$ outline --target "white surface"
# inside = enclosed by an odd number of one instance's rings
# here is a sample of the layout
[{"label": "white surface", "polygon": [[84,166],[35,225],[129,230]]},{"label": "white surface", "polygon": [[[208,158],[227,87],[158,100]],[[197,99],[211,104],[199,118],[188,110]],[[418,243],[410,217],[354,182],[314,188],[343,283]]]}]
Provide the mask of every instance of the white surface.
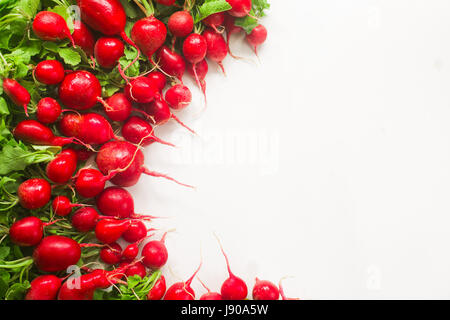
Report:
[{"label": "white surface", "polygon": [[[211,62],[208,79],[208,110],[199,116],[203,100],[194,88],[195,102],[179,116],[199,132],[201,138],[194,137],[173,123],[157,130],[160,136],[177,144],[177,150],[155,145],[146,150],[146,165],[197,186],[197,191],[192,191],[159,179],[144,177],[139,186],[132,189],[136,198],[137,211],[172,218],[158,221],[158,225],[178,229],[167,238],[170,256],[168,264],[177,277],[187,279],[198,265],[201,251],[204,263],[200,277],[211,289],[218,290],[226,275],[226,266],[212,232],[218,233],[229,256],[233,271],[251,283],[256,276],[276,282],[284,276],[295,276],[285,281],[287,295],[308,299],[339,298],[450,298],[450,200],[450,2],[446,0],[322,0],[318,1],[272,0],[272,9],[263,22],[269,30],[268,42],[260,49],[260,65],[240,38],[232,38],[235,54],[251,58],[255,63],[226,59],[227,78],[223,77]],[[199,295],[204,292],[196,280],[193,285]],[[178,280],[165,268],[171,283]]]}]

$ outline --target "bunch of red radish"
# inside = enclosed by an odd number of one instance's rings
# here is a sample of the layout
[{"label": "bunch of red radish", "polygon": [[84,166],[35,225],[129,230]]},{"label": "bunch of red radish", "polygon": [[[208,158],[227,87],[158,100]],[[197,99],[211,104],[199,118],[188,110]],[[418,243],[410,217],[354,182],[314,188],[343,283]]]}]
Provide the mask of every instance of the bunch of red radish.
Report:
[{"label": "bunch of red radish", "polygon": [[[46,300],[56,299],[67,300],[93,299],[94,290],[122,282],[122,277],[136,275],[143,277],[163,267],[169,259],[164,237],[144,243],[151,235],[144,221],[150,221],[154,217],[135,214],[132,195],[124,187],[135,186],[142,174],[165,178],[189,187],[166,175],[150,170],[144,166],[144,156],[140,148],[155,142],[174,146],[154,135],[154,127],[173,119],[192,132],[171,111],[186,108],[192,101],[191,91],[181,81],[187,69],[205,94],[205,78],[208,71],[207,59],[215,62],[224,70],[222,62],[229,53],[229,36],[242,30],[234,24],[235,17],[247,17],[252,7],[252,0],[227,0],[232,7],[231,11],[212,14],[201,22],[207,27],[201,34],[194,32],[194,20],[187,8],[178,11],[169,17],[167,26],[152,15],[137,21],[131,29],[131,39],[125,34],[126,14],[119,0],[77,0],[82,21],[75,21],[72,35],[63,17],[53,12],[43,11],[38,13],[33,22],[33,31],[38,38],[48,41],[70,40],[74,47],[79,45],[101,68],[110,69],[117,67],[126,82],[123,91],[103,100],[101,85],[95,74],[85,70],[70,71],[57,60],[45,60],[36,65],[33,71],[34,78],[44,85],[57,86],[58,100],[47,96],[36,104],[36,120],[29,119],[19,122],[12,132],[17,139],[29,144],[64,147],[72,143],[80,146],[64,148],[46,167],[46,178],[35,178],[24,181],[18,188],[19,205],[30,210],[42,209],[50,203],[55,217],[69,217],[73,228],[81,233],[94,232],[97,242],[81,244],[68,237],[55,235],[44,237],[44,229],[58,220],[45,223],[34,215],[17,221],[9,229],[10,240],[19,246],[34,246],[31,260],[40,271],[50,273],[60,272],[79,262],[84,247],[99,247],[99,258],[106,264],[114,267],[113,271],[91,270],[80,277],[79,286],[73,287],[70,282],[53,275],[43,275],[33,280],[26,298]],[[148,293],[148,300],[194,300],[196,295],[190,286],[198,270],[188,281],[177,283],[167,289],[163,275]],[[127,44],[136,48],[139,56],[142,52],[157,70],[135,78],[128,78],[118,62],[124,54],[125,45],[119,37]],[[223,283],[220,294],[208,291],[200,300],[241,300],[247,298],[248,290],[244,281],[232,274],[226,257],[230,277]],[[16,105],[23,107],[27,116],[31,94],[14,79],[3,79],[4,91]],[[257,280],[252,293],[255,300],[275,300],[284,297],[282,290],[270,282]],[[53,189],[65,187],[74,190],[80,198],[95,200],[95,206],[72,203],[70,199],[60,194],[52,199]],[[254,50],[267,39],[267,30],[260,24],[246,38]],[[96,169],[79,165],[95,154]],[[173,49],[177,39],[182,40],[182,54]],[[162,5],[175,6],[175,0],[155,0]],[[115,134],[111,121],[121,126],[121,137]],[[51,128],[56,123],[61,135],[55,135]],[[101,38],[95,39],[90,28],[102,34]],[[91,112],[98,103],[101,107],[101,113]],[[127,242],[126,246],[118,245],[119,238]],[[227,40],[222,35],[223,29],[227,31]],[[108,181],[116,186],[105,188]],[[168,29],[173,39],[168,39]],[[170,88],[163,92],[169,83]]]}]

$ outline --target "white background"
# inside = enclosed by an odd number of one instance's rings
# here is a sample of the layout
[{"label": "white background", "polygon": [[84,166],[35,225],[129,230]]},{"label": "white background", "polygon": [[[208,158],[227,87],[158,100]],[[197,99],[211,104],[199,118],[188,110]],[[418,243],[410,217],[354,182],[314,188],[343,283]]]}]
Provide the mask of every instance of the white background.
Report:
[{"label": "white background", "polygon": [[[229,57],[225,62],[227,77],[223,76],[212,62],[207,80],[208,107],[204,113],[200,94],[189,79],[195,97],[192,105],[178,115],[198,131],[200,137],[194,137],[173,122],[157,130],[159,136],[177,144],[177,149],[155,144],[146,150],[146,164],[149,168],[167,173],[198,188],[193,191],[153,177],[143,177],[139,185],[133,188],[138,212],[168,217],[155,223],[165,229],[176,228],[167,238],[170,257],[165,273],[170,283],[190,277],[203,256],[203,267],[199,276],[212,290],[218,290],[227,275],[224,261],[213,233],[219,236],[230,258],[233,271],[253,285],[255,276],[276,282],[284,276],[294,276],[284,281],[286,294],[305,299],[450,298],[450,2],[446,0],[271,0],[272,8],[263,22],[269,30],[268,41],[260,49],[260,63],[240,37],[232,37],[232,47],[235,53],[249,59],[237,61]],[[204,292],[197,280],[193,282],[198,296]]]}]

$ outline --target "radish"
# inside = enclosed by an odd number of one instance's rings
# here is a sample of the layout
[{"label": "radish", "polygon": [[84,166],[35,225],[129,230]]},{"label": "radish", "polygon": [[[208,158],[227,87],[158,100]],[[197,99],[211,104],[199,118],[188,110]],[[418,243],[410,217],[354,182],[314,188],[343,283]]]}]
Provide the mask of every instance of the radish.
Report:
[{"label": "radish", "polygon": [[156,142],[170,146],[175,147],[175,145],[171,143],[167,142],[156,137],[153,133],[153,129],[151,125],[146,121],[138,117],[134,116],[129,118],[122,128],[122,136],[128,141],[135,144],[139,144],[145,147],[155,142]]},{"label": "radish", "polygon": [[93,29],[108,36],[120,35],[124,41],[138,50],[138,59],[139,55],[139,49],[133,41],[129,39],[124,30],[126,23],[126,15],[122,5],[119,0],[76,0],[81,12],[81,17],[84,22]]},{"label": "radish", "polygon": [[252,8],[252,0],[225,0],[231,5],[232,9],[231,9],[227,12],[231,15],[235,17],[243,17],[247,16],[250,12]]},{"label": "radish", "polygon": [[12,224],[9,230],[9,235],[12,242],[20,246],[34,246],[38,244],[42,240],[43,236],[43,231],[44,227],[49,226],[55,222],[43,223],[39,218],[32,216],[29,217],[26,217],[16,221]]},{"label": "radish", "polygon": [[256,282],[253,289],[252,294],[253,300],[278,300],[280,295],[278,287],[270,281],[264,280],[263,281],[256,278]]},{"label": "radish", "polygon": [[225,14],[225,27],[227,34],[227,45],[228,51],[230,55],[231,56],[236,59],[240,59],[240,57],[238,57],[232,54],[230,47],[230,38],[232,34],[235,34],[241,32],[243,29],[240,27],[235,25],[235,19],[234,17],[227,14],[226,16]]},{"label": "radish", "polygon": [[42,40],[49,41],[57,41],[62,40],[67,38],[71,41],[73,46],[75,47],[75,44],[68,27],[66,22],[63,17],[56,13],[48,11],[41,11],[36,15],[32,24],[32,28],[37,37]]},{"label": "radish", "polygon": [[48,97],[44,98],[42,98],[38,103],[36,107],[36,116],[38,121],[44,124],[49,124],[54,123],[58,119],[62,112],[61,106],[59,104],[55,99]]},{"label": "radish", "polygon": [[38,209],[46,205],[50,201],[51,195],[51,186],[46,180],[38,178],[33,178],[35,179],[30,179],[20,184],[17,191],[20,204],[25,208],[31,210]]},{"label": "radish", "polygon": [[155,52],[163,45],[166,39],[167,34],[167,30],[164,24],[153,16],[151,16],[138,20],[133,26],[131,30],[131,38],[136,44],[143,52],[147,56],[151,63],[155,64],[152,57]]},{"label": "radish", "polygon": [[122,262],[119,266],[119,267],[123,267],[128,266],[127,270],[125,271],[125,275],[128,277],[133,277],[131,276],[137,275],[141,277],[142,279],[147,275],[147,271],[144,265],[140,262],[137,262],[133,263],[130,267],[130,263],[126,262]]},{"label": "radish", "polygon": [[91,168],[84,168],[79,170],[76,176],[75,185],[75,189],[79,195],[85,198],[91,198],[96,196],[104,190],[106,182],[110,179],[108,176],[104,176],[101,172],[95,169]]},{"label": "radish", "polygon": [[59,123],[59,129],[62,134],[63,135],[69,137],[75,137],[79,135],[81,120],[82,119],[80,114],[76,113],[67,113],[62,118]]},{"label": "radish", "polygon": [[63,65],[59,61],[55,60],[46,60],[38,63],[34,70],[34,75],[37,81],[47,85],[54,85],[60,83],[64,79],[65,73]]},{"label": "radish", "polygon": [[156,125],[161,125],[167,122],[171,119],[173,119],[177,122],[182,126],[191,132],[191,133],[196,134],[196,132],[183,123],[180,119],[171,112],[167,103],[162,99],[155,99],[154,101],[148,104],[144,104],[143,107],[146,113],[151,116],[154,121]]},{"label": "radish", "polygon": [[102,89],[99,80],[91,73],[87,71],[75,71],[68,74],[63,80],[59,88],[59,98],[66,107],[78,110],[85,110],[92,107],[101,100]]},{"label": "radish", "polygon": [[58,154],[55,158],[47,164],[46,170],[46,174],[49,179],[54,183],[63,184],[69,181],[72,176],[76,170],[77,164],[77,156],[75,151],[71,149],[65,149],[63,153]]},{"label": "radish", "polygon": [[204,24],[209,27],[211,27],[214,31],[218,33],[222,33],[222,31],[219,31],[218,28],[223,26],[225,19],[225,13],[223,12],[219,12],[211,15],[202,20],[203,24]]},{"label": "radish", "polygon": [[[194,33],[186,38],[183,44],[183,53],[186,60],[192,64],[192,69],[198,86],[202,89],[202,87],[195,68],[196,64],[202,61],[206,57],[207,51],[207,43],[205,38],[201,35]],[[206,100],[206,95],[205,98]]]},{"label": "radish", "polygon": [[108,187],[101,192],[96,199],[96,204],[99,211],[104,215],[118,218],[122,219],[127,218],[133,218],[137,216],[134,211],[134,201],[131,194],[126,190],[122,188],[118,187]]},{"label": "radish", "polygon": [[80,245],[75,241],[66,237],[57,235],[53,235],[44,238],[34,250],[33,254],[33,258],[36,265],[41,271],[48,272],[53,272],[64,271],[68,267],[72,265],[76,265],[81,256],[81,252]]},{"label": "radish", "polygon": [[76,45],[81,47],[82,50],[89,56],[93,56],[94,52],[95,41],[93,36],[91,32],[88,28],[83,22],[79,20],[75,20],[74,23],[74,30],[72,34],[72,36]]},{"label": "radish", "polygon": [[102,37],[97,40],[95,44],[94,53],[96,60],[101,67],[106,68],[111,68],[115,66],[118,62],[120,58],[124,55],[124,46],[123,42],[116,38],[106,37]]},{"label": "radish", "polygon": [[62,283],[61,279],[54,275],[42,275],[35,278],[30,284],[30,288],[25,296],[25,300],[56,300],[57,295]]},{"label": "radish", "polygon": [[157,71],[153,71],[147,75],[147,78],[151,80],[157,87],[159,92],[162,92],[167,84],[166,77],[162,72]]},{"label": "radish", "polygon": [[133,220],[130,224],[127,229],[122,235],[123,239],[126,241],[131,243],[135,243],[145,238],[148,232],[147,228],[143,222],[139,220]]},{"label": "radish", "polygon": [[166,6],[171,6],[175,4],[176,0],[154,0],[158,3]]},{"label": "radish", "polygon": [[174,51],[170,50],[167,46],[162,46],[158,52],[157,55],[161,69],[168,74],[177,78],[181,81],[185,71],[186,65],[183,57]]},{"label": "radish", "polygon": [[122,257],[122,249],[120,245],[115,242],[109,244],[100,250],[100,257],[103,262],[107,264],[114,265],[115,265],[119,263]]},{"label": "radish", "polygon": [[194,278],[199,271],[201,267],[202,263],[200,265],[193,275],[185,282],[179,282],[174,284],[170,287],[168,288],[164,298],[164,300],[195,300],[195,293],[193,289],[191,288],[191,284]]},{"label": "radish", "polygon": [[51,130],[47,127],[39,122],[34,120],[23,120],[17,125],[13,131],[14,137],[24,142],[36,145],[59,146],[63,146],[74,142],[82,144],[75,138],[69,138],[59,137],[55,136]]},{"label": "radish", "polygon": [[206,59],[205,59],[195,65],[189,64],[187,69],[190,75],[195,79],[197,73],[197,77],[200,83],[203,94],[206,95],[206,84],[205,79],[209,69]]},{"label": "radish", "polygon": [[88,113],[82,115],[78,134],[76,137],[83,142],[89,144],[102,144],[112,139],[118,139],[116,135],[115,135],[111,126],[107,119],[99,114],[95,113]]},{"label": "radish", "polygon": [[240,278],[235,276],[231,271],[231,270],[228,258],[223,249],[219,241],[221,251],[225,258],[229,275],[229,277],[222,285],[221,289],[221,293],[223,300],[242,300],[246,299],[248,292],[247,286],[244,281]]},{"label": "radish", "polygon": [[164,243],[165,239],[167,233],[166,232],[160,240],[154,240],[149,242],[143,247],[142,252],[142,256],[143,258],[142,263],[147,267],[153,269],[159,269],[166,264],[168,258],[168,254],[167,249]]},{"label": "radish", "polygon": [[121,258],[126,261],[132,261],[136,258],[139,253],[139,247],[137,243],[131,243],[133,244],[129,244],[122,252]]},{"label": "radish", "polygon": [[256,55],[258,54],[257,51],[257,47],[264,43],[266,41],[267,37],[267,30],[263,25],[259,25],[253,29],[251,33],[246,36],[246,39],[253,49]]},{"label": "radish", "polygon": [[95,227],[99,218],[99,214],[98,213],[94,208],[90,207],[83,207],[75,212],[72,217],[71,222],[73,227],[77,230],[81,232],[88,232],[94,230]]},{"label": "radish", "polygon": [[81,204],[75,204],[71,203],[70,199],[64,196],[59,196],[55,197],[52,203],[52,208],[54,213],[59,216],[66,216],[70,214],[73,208],[79,207],[83,207],[85,205]]},{"label": "radish", "polygon": [[173,86],[166,92],[165,99],[169,106],[174,109],[179,110],[183,109],[188,106],[191,102],[192,100],[192,95],[188,87],[184,85],[180,84],[178,84]]},{"label": "radish", "polygon": [[148,103],[152,101],[159,95],[159,91],[157,85],[153,81],[148,78],[144,77],[139,77],[132,80],[124,89],[126,97],[131,101],[139,103]]},{"label": "radish", "polygon": [[17,106],[23,107],[27,117],[28,115],[27,105],[30,103],[31,97],[27,89],[20,85],[16,80],[5,78],[7,79],[3,79],[3,89],[6,95],[11,99],[13,103]]},{"label": "radish", "polygon": [[166,283],[165,278],[162,274],[159,279],[156,281],[154,285],[150,290],[147,295],[147,300],[160,300],[163,298],[166,291]]},{"label": "radish", "polygon": [[117,93],[105,100],[105,103],[103,104],[104,110],[107,116],[113,121],[125,121],[130,115],[133,109],[132,104],[123,93]]},{"label": "radish", "polygon": [[95,234],[97,239],[101,242],[108,244],[112,243],[117,241],[127,229],[131,222],[130,220],[101,219],[103,220],[98,221],[95,228]]},{"label": "radish", "polygon": [[200,298],[200,300],[223,300],[221,294],[217,293],[218,292],[213,292],[199,279],[198,279],[202,285],[207,291],[207,293],[203,294]]},{"label": "radish", "polygon": [[95,152],[91,150],[82,149],[78,149],[76,150],[75,150],[77,157],[78,160],[81,161],[87,161]]},{"label": "radish", "polygon": [[185,37],[189,35],[192,31],[194,27],[194,21],[189,11],[184,10],[182,11],[177,11],[171,15],[168,21],[168,28],[174,37]]},{"label": "radish", "polygon": [[218,64],[225,75],[225,70],[223,66],[222,62],[228,54],[228,48],[226,43],[222,35],[218,33],[211,29],[206,29],[203,33],[204,38],[206,39],[208,49],[207,52],[207,58],[218,63]]},{"label": "radish", "polygon": [[161,177],[172,181],[187,187],[193,187],[177,181],[174,179],[164,174],[148,170],[144,165],[144,156],[141,150],[129,142],[121,141],[110,141],[102,146],[97,154],[96,161],[99,170],[104,174],[109,174],[115,171],[123,171],[115,174],[111,181],[113,184],[123,187],[129,187],[135,185],[138,181],[142,173],[156,177]]}]

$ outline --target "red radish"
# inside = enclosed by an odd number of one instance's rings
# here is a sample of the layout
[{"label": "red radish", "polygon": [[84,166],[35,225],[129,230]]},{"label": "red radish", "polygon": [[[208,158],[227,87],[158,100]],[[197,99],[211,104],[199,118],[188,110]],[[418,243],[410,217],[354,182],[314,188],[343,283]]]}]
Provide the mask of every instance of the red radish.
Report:
[{"label": "red radish", "polygon": [[108,187],[101,192],[96,199],[96,204],[99,211],[104,215],[118,218],[122,219],[135,217],[134,206],[134,201],[131,194],[126,190],[122,188],[118,187]]},{"label": "red radish", "polygon": [[17,191],[20,203],[24,208],[32,210],[40,208],[46,205],[50,201],[51,195],[51,186],[46,180],[38,178],[33,178],[35,179],[30,179],[20,184]]},{"label": "red radish", "polygon": [[80,114],[76,113],[66,113],[62,118],[59,123],[59,129],[61,133],[65,136],[70,137],[75,137],[79,135],[81,120],[82,119]]},{"label": "red radish", "polygon": [[154,100],[159,94],[157,85],[153,81],[148,78],[144,77],[139,77],[132,80],[125,88],[125,94],[128,99],[135,102],[140,103],[148,103]]},{"label": "red radish", "polygon": [[166,6],[171,6],[175,4],[176,0],[154,0],[158,3]]},{"label": "red radish", "polygon": [[94,153],[93,151],[84,149],[78,149],[76,150],[75,150],[77,157],[78,160],[81,161],[87,161]]},{"label": "red radish", "polygon": [[226,43],[222,35],[218,33],[211,29],[206,29],[203,33],[203,35],[206,40],[208,48],[207,53],[207,58],[218,63],[224,74],[225,70],[223,66],[222,62],[228,54],[228,48]]},{"label": "red radish", "polygon": [[76,177],[75,184],[75,189],[79,195],[85,198],[91,198],[96,196],[104,190],[106,181],[110,180],[108,176],[104,176],[101,172],[95,169],[91,168],[84,168],[79,170]]},{"label": "red radish", "polygon": [[53,224],[53,222],[43,223],[39,218],[32,216],[23,218],[14,222],[9,230],[9,235],[12,242],[20,246],[34,246],[38,244],[41,240],[43,236],[43,231],[44,227]]},{"label": "red radish", "polygon": [[199,80],[203,94],[206,95],[206,83],[205,79],[209,68],[206,59],[205,59],[195,65],[189,64],[187,69],[190,75],[195,79],[195,72],[196,72],[198,80]]},{"label": "red radish", "polygon": [[136,262],[131,265],[127,262],[123,262],[118,266],[121,267],[130,266],[126,269],[125,274],[127,277],[131,277],[135,275],[137,275],[141,277],[142,279],[147,275],[147,271],[144,265],[140,262]]},{"label": "red radish", "polygon": [[102,89],[99,80],[91,73],[87,71],[75,71],[66,75],[59,88],[59,97],[61,101],[66,107],[78,110],[85,110],[94,106],[101,98]]},{"label": "red radish", "polygon": [[99,114],[95,113],[88,113],[82,115],[78,134],[76,137],[83,142],[89,144],[102,144],[112,139],[117,139],[110,124],[107,119]]},{"label": "red radish", "polygon": [[160,300],[163,298],[166,291],[166,283],[165,278],[162,274],[159,279],[156,281],[154,285],[150,290],[147,295],[147,300]]},{"label": "red radish", "polygon": [[70,149],[66,149],[63,153],[58,154],[55,158],[47,164],[46,171],[47,176],[52,182],[62,184],[68,182],[75,172],[77,165],[77,156],[74,150]]},{"label": "red radish", "polygon": [[81,47],[82,50],[89,56],[93,56],[94,52],[95,41],[93,36],[91,32],[88,28],[82,21],[76,20],[74,22],[74,30],[72,36],[76,45]]},{"label": "red radish", "polygon": [[167,122],[171,119],[173,119],[179,123],[182,126],[191,132],[191,133],[196,134],[196,132],[188,127],[176,116],[171,112],[167,103],[162,99],[155,99],[154,101],[148,104],[144,104],[143,107],[147,114],[151,116],[154,121],[155,125],[161,125]]},{"label": "red radish", "polygon": [[109,118],[113,121],[125,121],[130,115],[133,109],[132,104],[123,93],[117,93],[105,100],[105,104],[103,105],[105,112]]},{"label": "red radish", "polygon": [[94,208],[89,207],[85,207],[78,210],[73,214],[72,219],[71,221],[74,228],[81,232],[88,232],[94,230],[95,227],[99,218],[99,214],[98,213]]},{"label": "red radish", "polygon": [[168,74],[177,78],[181,81],[185,71],[186,65],[183,57],[174,51],[170,50],[167,46],[162,46],[157,55],[161,69]]},{"label": "red radish", "polygon": [[17,125],[13,131],[14,137],[24,142],[37,145],[58,146],[63,146],[78,141],[74,138],[69,138],[59,137],[55,136],[51,130],[47,127],[39,122],[34,120],[23,120]]},{"label": "red radish", "polygon": [[139,247],[137,243],[134,243],[130,244],[123,250],[121,258],[126,261],[133,261],[137,256],[139,252]]},{"label": "red radish", "polygon": [[76,207],[81,207],[85,205],[81,204],[75,204],[71,203],[70,199],[64,196],[59,196],[55,197],[52,203],[52,208],[54,213],[59,216],[65,216],[69,215],[72,211],[72,209]]},{"label": "red radish", "polygon": [[53,123],[58,119],[62,112],[61,106],[59,104],[55,99],[48,97],[44,98],[42,98],[38,103],[36,107],[36,116],[38,121],[44,124],[49,124]]},{"label": "red radish", "polygon": [[154,65],[152,56],[164,43],[166,39],[167,34],[167,30],[164,24],[153,16],[151,16],[139,20],[134,24],[131,30],[131,38]]},{"label": "red radish", "polygon": [[145,238],[148,232],[147,228],[143,222],[139,220],[133,220],[130,224],[127,229],[122,235],[123,239],[126,241],[131,243],[135,243]]},{"label": "red radish", "polygon": [[149,242],[143,247],[142,252],[142,256],[143,258],[142,263],[147,267],[153,269],[159,269],[165,265],[167,261],[168,257],[168,252],[166,247],[164,243],[165,239],[167,233],[166,232],[160,240],[154,240]]},{"label": "red radish", "polygon": [[203,294],[200,298],[200,300],[223,300],[221,295],[220,294],[216,292],[212,292],[200,279],[198,279],[202,285],[207,291],[207,293]]},{"label": "red radish", "polygon": [[36,15],[32,24],[32,28],[37,37],[43,40],[50,41],[57,41],[62,40],[67,38],[71,41],[73,46],[75,47],[74,41],[72,37],[69,29],[66,22],[63,17],[56,13],[48,11],[41,11]]},{"label": "red radish", "polygon": [[[125,42],[134,47],[139,48],[128,37],[124,31],[126,23],[126,15],[122,5],[119,0],[77,0],[77,3],[80,8],[82,20],[93,29],[107,36],[120,35]],[[139,56],[139,49],[138,51],[138,58]]]},{"label": "red radish", "polygon": [[225,258],[229,275],[229,277],[222,285],[221,289],[221,293],[223,300],[242,300],[246,299],[248,292],[247,286],[244,281],[240,278],[235,276],[231,271],[231,270],[228,258],[223,249],[219,241],[221,251]]},{"label": "red radish", "polygon": [[202,21],[206,26],[210,27],[215,30],[214,31],[218,33],[222,33],[222,31],[219,31],[218,28],[219,27],[223,26],[225,19],[225,13],[223,12],[218,12],[220,13],[215,13],[207,17]]},{"label": "red radish", "polygon": [[168,28],[174,37],[185,37],[189,35],[192,31],[194,27],[194,21],[189,11],[182,10],[184,11],[178,11],[172,14],[168,21]]},{"label": "red radish", "polygon": [[[183,53],[186,60],[192,64],[192,69],[198,86],[202,89],[202,86],[198,77],[195,66],[205,58],[207,53],[207,43],[205,38],[201,35],[193,33],[184,40],[183,47]],[[206,100],[206,95],[205,98]]]},{"label": "red radish", "polygon": [[61,279],[54,275],[42,275],[35,278],[30,284],[30,288],[25,296],[25,300],[56,300],[58,292],[60,288],[62,283]]},{"label": "red radish", "polygon": [[278,287],[270,281],[264,280],[263,281],[256,278],[256,282],[253,289],[252,294],[253,300],[278,300],[280,295]]},{"label": "red radish", "polygon": [[225,0],[231,5],[232,9],[228,11],[229,14],[235,17],[243,17],[247,16],[250,12],[252,8],[252,0]]},{"label": "red radish", "polygon": [[101,67],[106,68],[111,68],[115,66],[124,53],[124,46],[123,42],[116,38],[106,37],[102,37],[97,40],[95,44],[94,53],[96,60]]},{"label": "red radish", "polygon": [[118,282],[133,264],[130,264],[123,267],[110,271],[107,271],[99,269],[93,270],[91,273],[83,275],[75,279],[69,278],[61,287],[58,294],[58,300],[92,300],[95,289],[105,289]]},{"label": "red radish", "polygon": [[135,144],[139,144],[145,147],[155,142],[175,147],[175,145],[171,143],[167,142],[156,137],[153,133],[153,129],[151,125],[146,121],[138,117],[134,116],[129,118],[122,128],[122,136],[128,141]]},{"label": "red radish", "polygon": [[117,241],[127,229],[131,221],[129,220],[101,219],[103,220],[98,221],[95,228],[95,234],[97,239],[101,242],[107,244],[112,243]]},{"label": "red radish", "polygon": [[159,92],[162,92],[167,84],[166,77],[162,72],[157,71],[153,71],[147,75],[147,78],[151,80],[157,87]]},{"label": "red radish", "polygon": [[100,257],[103,262],[107,264],[114,265],[119,263],[122,257],[122,249],[120,245],[115,242],[109,244],[105,247],[100,250]]},{"label": "red radish", "polygon": [[174,109],[179,110],[183,109],[189,105],[191,103],[192,99],[192,95],[188,87],[184,85],[180,84],[177,84],[172,87],[166,92],[165,99],[170,107]]},{"label": "red radish", "polygon": [[27,89],[21,85],[15,80],[7,78],[3,79],[3,89],[6,95],[11,99],[13,103],[17,106],[23,107],[25,112],[26,116],[28,116],[27,106],[29,103],[31,99],[31,97]]},{"label": "red radish", "polygon": [[64,79],[65,73],[63,65],[59,61],[55,60],[46,60],[38,63],[34,69],[34,73],[36,80],[44,84],[49,85],[54,85],[60,83]]},{"label": "red radish", "polygon": [[191,288],[191,284],[194,278],[199,271],[201,267],[201,263],[198,268],[192,276],[185,282],[179,282],[174,284],[170,287],[168,288],[164,298],[164,300],[195,300],[195,293],[193,289]]},{"label": "red radish", "polygon": [[66,237],[57,235],[53,235],[44,238],[34,250],[33,254],[33,258],[36,265],[41,271],[48,272],[53,272],[64,271],[68,267],[72,265],[76,265],[81,256],[81,252],[80,245],[75,241]]},{"label": "red radish", "polygon": [[225,14],[225,27],[227,34],[227,45],[228,51],[232,57],[236,59],[240,59],[240,57],[238,57],[232,54],[230,47],[230,38],[232,34],[235,34],[241,32],[243,29],[240,27],[235,25],[235,18],[227,14],[226,16]]},{"label": "red radish", "polygon": [[129,187],[135,185],[138,181],[142,173],[156,177],[161,177],[172,181],[184,186],[191,187],[191,186],[181,183],[170,177],[164,174],[148,170],[144,165],[144,156],[141,150],[131,143],[123,141],[110,141],[102,146],[97,154],[96,162],[99,169],[103,174],[110,174],[111,172],[123,170],[122,172],[116,173],[110,181],[116,185],[123,187]]},{"label": "red radish", "polygon": [[248,42],[254,50],[254,51],[257,56],[257,47],[264,43],[266,41],[267,37],[267,30],[263,25],[259,25],[253,29],[251,33],[246,36],[246,38]]}]

